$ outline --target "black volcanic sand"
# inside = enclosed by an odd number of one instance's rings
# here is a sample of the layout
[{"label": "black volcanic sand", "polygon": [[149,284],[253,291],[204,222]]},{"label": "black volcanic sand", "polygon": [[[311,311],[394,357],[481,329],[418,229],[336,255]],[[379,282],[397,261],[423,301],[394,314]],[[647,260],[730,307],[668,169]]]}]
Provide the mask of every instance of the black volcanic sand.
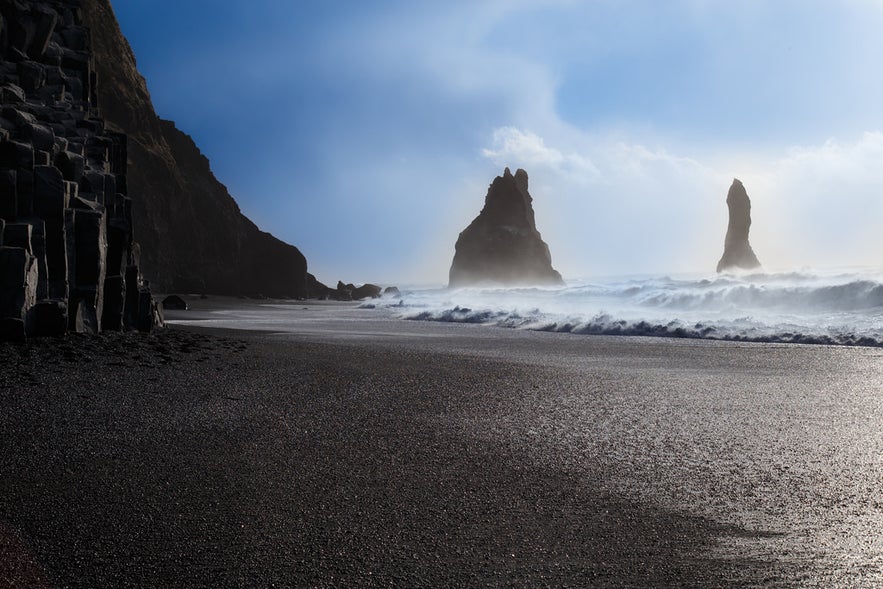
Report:
[{"label": "black volcanic sand", "polygon": [[[421,587],[754,586],[794,577],[785,564],[713,556],[720,538],[760,538],[772,532],[747,530],[628,499],[614,492],[589,456],[580,469],[529,459],[508,433],[524,429],[532,407],[557,391],[573,387],[574,371],[460,352],[401,345],[374,346],[368,341],[290,341],[259,334],[173,328],[147,336],[135,334],[43,340],[26,345],[1,344],[0,412],[0,586],[107,587]],[[664,342],[641,353],[667,350]]]}]

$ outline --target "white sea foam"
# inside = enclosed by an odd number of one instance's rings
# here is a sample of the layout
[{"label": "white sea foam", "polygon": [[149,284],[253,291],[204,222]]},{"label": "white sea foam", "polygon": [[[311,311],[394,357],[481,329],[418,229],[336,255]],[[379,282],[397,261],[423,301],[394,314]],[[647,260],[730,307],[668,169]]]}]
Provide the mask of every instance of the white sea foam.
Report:
[{"label": "white sea foam", "polygon": [[784,273],[731,274],[681,277],[647,276],[571,281],[563,288],[519,288],[417,289],[403,291],[401,299],[386,298],[370,304],[388,310],[403,319],[487,324],[504,327],[585,334],[640,335],[753,341],[883,346],[883,269],[823,273],[811,271]]}]

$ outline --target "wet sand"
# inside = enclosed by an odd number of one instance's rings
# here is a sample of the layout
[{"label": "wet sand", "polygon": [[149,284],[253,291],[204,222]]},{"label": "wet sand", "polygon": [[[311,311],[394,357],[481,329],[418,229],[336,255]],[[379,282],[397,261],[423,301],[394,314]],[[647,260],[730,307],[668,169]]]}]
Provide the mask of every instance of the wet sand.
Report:
[{"label": "wet sand", "polygon": [[[177,326],[147,337],[131,334],[0,346],[6,368],[0,376],[0,437],[0,586],[36,585],[68,587],[417,587],[870,586],[883,580],[879,546],[881,463],[881,358],[877,350],[543,334],[457,325],[364,321],[358,315],[334,323],[320,316],[298,333],[238,332]],[[328,311],[345,317],[350,306]]]}]

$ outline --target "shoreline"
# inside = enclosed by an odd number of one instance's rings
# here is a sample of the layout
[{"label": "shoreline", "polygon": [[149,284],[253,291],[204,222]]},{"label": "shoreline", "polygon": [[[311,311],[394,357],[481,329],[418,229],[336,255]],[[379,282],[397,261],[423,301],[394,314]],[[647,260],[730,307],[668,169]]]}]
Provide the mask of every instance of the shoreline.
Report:
[{"label": "shoreline", "polygon": [[[374,335],[382,335],[395,323],[451,325],[469,326],[490,329],[554,334],[560,336],[599,338],[644,338],[675,341],[701,341],[740,344],[789,345],[879,349],[883,346],[883,341],[863,336],[807,335],[796,332],[772,336],[712,335],[710,329],[672,329],[668,326],[639,323],[630,327],[573,329],[568,323],[561,328],[555,325],[547,326],[501,325],[476,321],[469,319],[444,319],[394,316],[389,308],[377,308],[373,300],[353,301],[266,299],[250,299],[218,296],[204,299],[197,295],[184,295],[185,300],[192,306],[189,310],[169,310],[165,312],[169,325],[250,331],[298,334],[305,330],[329,334],[328,322],[342,319],[362,324],[359,328],[364,330],[364,325],[371,321],[382,327],[374,330]],[[301,311],[318,311],[318,317],[305,316]],[[420,330],[400,327],[391,328],[396,332]],[[340,330],[342,334],[357,335],[359,330]],[[288,315],[284,317],[272,311],[284,308]]]},{"label": "shoreline", "polygon": [[[426,322],[328,321],[319,317],[300,335],[175,326],[152,335],[124,334],[2,348],[17,364],[0,379],[0,431],[7,443],[0,465],[0,550],[23,555],[17,578],[25,578],[27,561],[54,586],[314,586],[663,586],[824,586],[823,580],[853,579],[864,561],[838,561],[838,546],[828,547],[833,556],[814,565],[807,544],[844,514],[838,511],[814,524],[811,505],[792,504],[783,518],[771,501],[808,483],[785,472],[769,491],[746,503],[750,491],[783,458],[764,453],[775,435],[790,444],[826,429],[815,413],[793,413],[829,401],[811,394],[845,378],[878,385],[875,348],[740,344],[644,338],[584,337]],[[764,412],[789,400],[790,422],[765,421]],[[744,432],[734,426],[750,408],[759,425]],[[745,458],[729,454],[731,440],[740,440]]]}]

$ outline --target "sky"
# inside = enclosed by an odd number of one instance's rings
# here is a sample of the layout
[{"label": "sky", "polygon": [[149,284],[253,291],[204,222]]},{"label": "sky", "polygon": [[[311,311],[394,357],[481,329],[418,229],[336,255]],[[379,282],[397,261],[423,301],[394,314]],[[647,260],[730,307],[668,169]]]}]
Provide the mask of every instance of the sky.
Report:
[{"label": "sky", "polygon": [[883,266],[883,45],[883,0],[479,0],[350,2],[338,0],[111,0],[146,81],[157,113],[192,136],[245,214],[265,230],[300,248],[312,272],[324,283],[445,284],[457,236],[481,210],[489,183],[507,167],[528,170],[538,229],[550,247],[553,265],[567,278],[631,274],[713,272],[722,251],[727,222],[726,193],[734,177],[743,181],[752,202],[751,243],[765,269],[775,271],[852,266]]}]

